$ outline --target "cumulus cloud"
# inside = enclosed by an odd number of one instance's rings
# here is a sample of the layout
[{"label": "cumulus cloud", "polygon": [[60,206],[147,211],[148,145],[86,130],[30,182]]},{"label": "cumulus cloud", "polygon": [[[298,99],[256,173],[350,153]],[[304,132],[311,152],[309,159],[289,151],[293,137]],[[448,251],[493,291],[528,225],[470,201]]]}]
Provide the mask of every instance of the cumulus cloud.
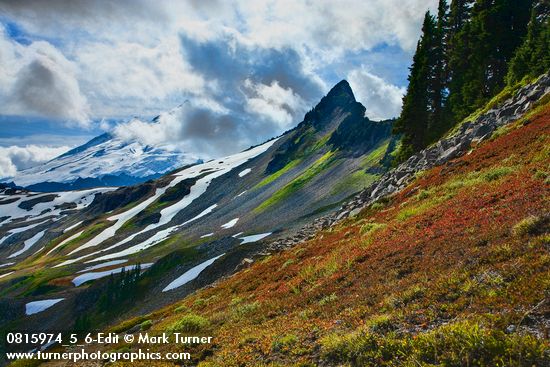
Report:
[{"label": "cumulus cloud", "polygon": [[405,92],[405,88],[398,87],[387,82],[383,79],[364,68],[351,71],[348,76],[348,80],[357,98],[366,108],[366,114],[370,119],[379,120],[397,117],[400,113],[402,103],[402,99]]},{"label": "cumulus cloud", "polygon": [[17,172],[36,165],[50,160],[62,154],[71,148],[67,146],[52,147],[50,146],[26,145],[27,146],[18,146],[0,147],[0,178],[11,177],[15,176]]},{"label": "cumulus cloud", "polygon": [[[436,0],[344,0],[338,1],[272,0],[189,1],[107,0],[90,1],[82,0],[22,0],[18,1],[0,0],[1,19],[17,24],[31,43],[26,45],[18,43],[4,33],[0,35],[0,102],[5,106],[0,113],[20,113],[26,111],[67,120],[85,126],[89,119],[127,119],[131,116],[152,116],[188,100],[190,104],[181,113],[163,117],[152,125],[143,117],[132,119],[115,127],[115,133],[122,138],[136,138],[145,142],[176,143],[210,156],[233,152],[275,135],[297,123],[333,84],[346,77],[371,118],[386,118],[398,115],[403,90],[394,84],[404,80],[403,74],[389,80],[388,74],[396,75],[395,70],[405,70],[419,35],[421,22],[425,11],[438,5]],[[385,60],[386,49],[392,49],[391,60]],[[109,129],[104,122],[100,128]]]},{"label": "cumulus cloud", "polygon": [[249,141],[247,135],[240,130],[239,122],[231,115],[223,113],[216,113],[209,109],[193,106],[189,101],[180,106],[159,116],[152,121],[145,121],[135,118],[125,123],[118,124],[113,130],[114,135],[124,140],[137,140],[150,145],[164,145],[185,151],[197,153],[204,158],[210,158],[231,153],[243,148]]},{"label": "cumulus cloud", "polygon": [[295,112],[302,111],[307,107],[305,101],[290,88],[282,88],[277,80],[272,81],[269,85],[261,83],[254,84],[249,78],[244,81],[244,87],[251,93],[251,97],[246,99],[246,111],[262,118],[266,118],[277,123],[283,129],[289,128],[296,119]]},{"label": "cumulus cloud", "polygon": [[27,115],[36,115],[64,120],[68,124],[76,124],[86,128],[89,122],[89,107],[85,98],[82,94],[76,77],[77,67],[50,43],[43,41],[34,42],[27,46],[16,43],[7,39],[4,29],[0,28],[0,44],[5,51],[4,56],[0,58],[0,79],[3,85],[0,96],[0,100],[4,106],[3,113]]},{"label": "cumulus cloud", "polygon": [[101,92],[90,96],[95,104],[94,114],[101,116],[109,116],[157,111],[163,107],[181,103],[183,98],[203,95],[204,81],[200,75],[192,72],[182,56],[179,39],[176,34],[150,46],[145,45],[135,42],[127,42],[123,41],[104,43],[100,42],[89,42],[80,46],[75,58],[81,69],[81,84],[88,90]]}]

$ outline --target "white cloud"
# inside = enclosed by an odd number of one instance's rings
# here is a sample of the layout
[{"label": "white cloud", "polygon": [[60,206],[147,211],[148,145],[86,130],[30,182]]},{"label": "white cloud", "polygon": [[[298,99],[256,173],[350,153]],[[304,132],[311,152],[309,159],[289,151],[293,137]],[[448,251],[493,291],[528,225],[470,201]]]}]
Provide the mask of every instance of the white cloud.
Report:
[{"label": "white cloud", "polygon": [[401,109],[403,96],[406,90],[388,83],[378,76],[373,74],[363,67],[363,68],[351,71],[348,76],[348,81],[353,90],[357,100],[363,104],[366,108],[366,115],[370,118],[376,120],[386,119],[396,117],[399,115]]},{"label": "white cloud", "polygon": [[10,114],[35,115],[62,119],[69,125],[89,126],[89,107],[85,98],[82,94],[76,77],[78,70],[76,65],[65,57],[61,52],[48,42],[42,41],[34,42],[27,46],[16,43],[7,39],[4,29],[0,27],[0,45],[4,54],[0,58],[0,80],[2,84],[0,91],[0,102],[4,105],[2,113]]},{"label": "white cloud", "polygon": [[26,145],[27,146],[18,146],[0,147],[0,177],[11,177],[15,176],[17,172],[22,170],[50,160],[62,154],[71,148],[67,146],[52,147],[50,146]]},{"label": "white cloud", "polygon": [[179,2],[165,0],[151,1],[102,0],[93,2],[82,0],[22,0],[14,2],[0,2],[0,9],[6,17],[12,18],[32,34],[60,39],[65,56],[77,63],[80,69],[77,76],[85,95],[92,104],[93,117],[100,117],[127,114],[132,107],[141,106],[134,110],[135,115],[151,111],[154,104],[158,111],[184,95],[205,97],[202,89],[205,82],[186,65],[177,36],[180,32],[195,40],[227,42],[227,35],[231,33],[233,42],[251,47],[285,49],[291,48],[297,51],[311,72],[310,78],[319,78],[317,71],[342,58],[345,52],[369,50],[380,44],[396,45],[409,52],[413,50],[419,35],[422,18],[427,8],[435,8],[436,0],[382,0],[298,1],[294,0],[220,1],[216,0]]},{"label": "white cloud", "polygon": [[[23,37],[33,42],[27,46],[18,43],[6,36],[0,23],[0,114],[31,112],[41,115],[62,118],[85,127],[90,118],[127,118],[131,116],[150,116],[190,99],[195,110],[176,117],[165,118],[154,125],[136,118],[115,128],[116,135],[126,138],[134,137],[144,142],[184,142],[189,150],[198,149],[211,155],[230,152],[276,134],[300,121],[303,112],[311,107],[331,85],[346,75],[360,101],[365,103],[370,118],[395,117],[399,112],[403,90],[379,77],[389,75],[379,70],[372,70],[371,65],[348,72],[362,63],[369,64],[367,56],[376,53],[383,55],[388,45],[402,56],[389,70],[404,69],[417,41],[424,12],[436,7],[436,0],[256,0],[192,0],[188,1],[108,0],[32,0],[0,1],[0,14],[23,30]],[[101,129],[109,129],[108,123],[102,123]]]},{"label": "white cloud", "polygon": [[75,51],[75,60],[80,65],[82,85],[89,91],[95,91],[90,96],[95,102],[94,114],[98,116],[127,114],[138,113],[145,110],[158,110],[167,105],[165,101],[175,95],[180,104],[183,96],[199,95],[203,93],[204,82],[200,75],[194,74],[186,63],[181,53],[179,38],[174,35],[162,40],[154,46],[148,46],[135,42],[127,42],[123,41],[106,43],[96,42],[89,42],[79,46]]},{"label": "white cloud", "polygon": [[250,79],[246,79],[243,86],[253,95],[246,99],[246,110],[250,113],[254,114],[263,118],[267,118],[278,124],[283,129],[288,129],[293,122],[293,117],[299,112],[305,112],[306,105],[303,99],[290,88],[282,88],[277,81],[273,81],[268,85],[261,83],[255,84]]}]

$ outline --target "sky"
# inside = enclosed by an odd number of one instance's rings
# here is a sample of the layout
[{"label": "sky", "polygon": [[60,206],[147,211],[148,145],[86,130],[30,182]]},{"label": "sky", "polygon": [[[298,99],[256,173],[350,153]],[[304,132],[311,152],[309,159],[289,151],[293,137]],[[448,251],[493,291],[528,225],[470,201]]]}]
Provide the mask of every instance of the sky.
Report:
[{"label": "sky", "polygon": [[[204,158],[231,154],[280,134],[298,124],[309,110],[341,79],[348,80],[358,100],[365,105],[368,117],[374,120],[390,118],[399,114],[408,71],[420,32],[421,21],[426,11],[435,7],[436,0],[256,0],[252,1],[210,0],[165,1],[160,0],[0,0],[0,177],[13,176],[22,170],[50,159],[106,131],[124,140],[138,139],[144,143],[171,146]],[[174,113],[152,124],[152,118],[167,110]]]}]

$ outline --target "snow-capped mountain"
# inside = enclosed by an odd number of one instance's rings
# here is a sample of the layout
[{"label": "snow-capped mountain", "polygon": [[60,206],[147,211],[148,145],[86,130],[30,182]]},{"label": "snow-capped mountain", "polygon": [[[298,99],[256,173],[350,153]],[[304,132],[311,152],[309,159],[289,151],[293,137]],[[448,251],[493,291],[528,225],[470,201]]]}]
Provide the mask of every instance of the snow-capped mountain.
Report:
[{"label": "snow-capped mountain", "polygon": [[[168,145],[147,145],[135,140],[128,141],[110,133],[105,133],[43,164],[19,172],[15,177],[4,181],[12,181],[15,185],[37,191],[56,191],[80,189],[102,186],[125,186],[147,181],[180,167],[200,162],[198,158]],[[150,123],[154,124],[155,120]]]}]

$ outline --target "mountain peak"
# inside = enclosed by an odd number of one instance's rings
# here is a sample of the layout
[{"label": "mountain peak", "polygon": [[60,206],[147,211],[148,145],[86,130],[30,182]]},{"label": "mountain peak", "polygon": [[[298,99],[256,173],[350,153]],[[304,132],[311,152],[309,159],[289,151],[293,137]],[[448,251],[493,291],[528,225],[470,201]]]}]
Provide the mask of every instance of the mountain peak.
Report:
[{"label": "mountain peak", "polygon": [[350,100],[351,101],[355,102],[356,100],[353,92],[348,82],[344,79],[335,85],[329,92],[326,97],[327,99],[331,99],[338,98],[338,99],[345,98]]}]

